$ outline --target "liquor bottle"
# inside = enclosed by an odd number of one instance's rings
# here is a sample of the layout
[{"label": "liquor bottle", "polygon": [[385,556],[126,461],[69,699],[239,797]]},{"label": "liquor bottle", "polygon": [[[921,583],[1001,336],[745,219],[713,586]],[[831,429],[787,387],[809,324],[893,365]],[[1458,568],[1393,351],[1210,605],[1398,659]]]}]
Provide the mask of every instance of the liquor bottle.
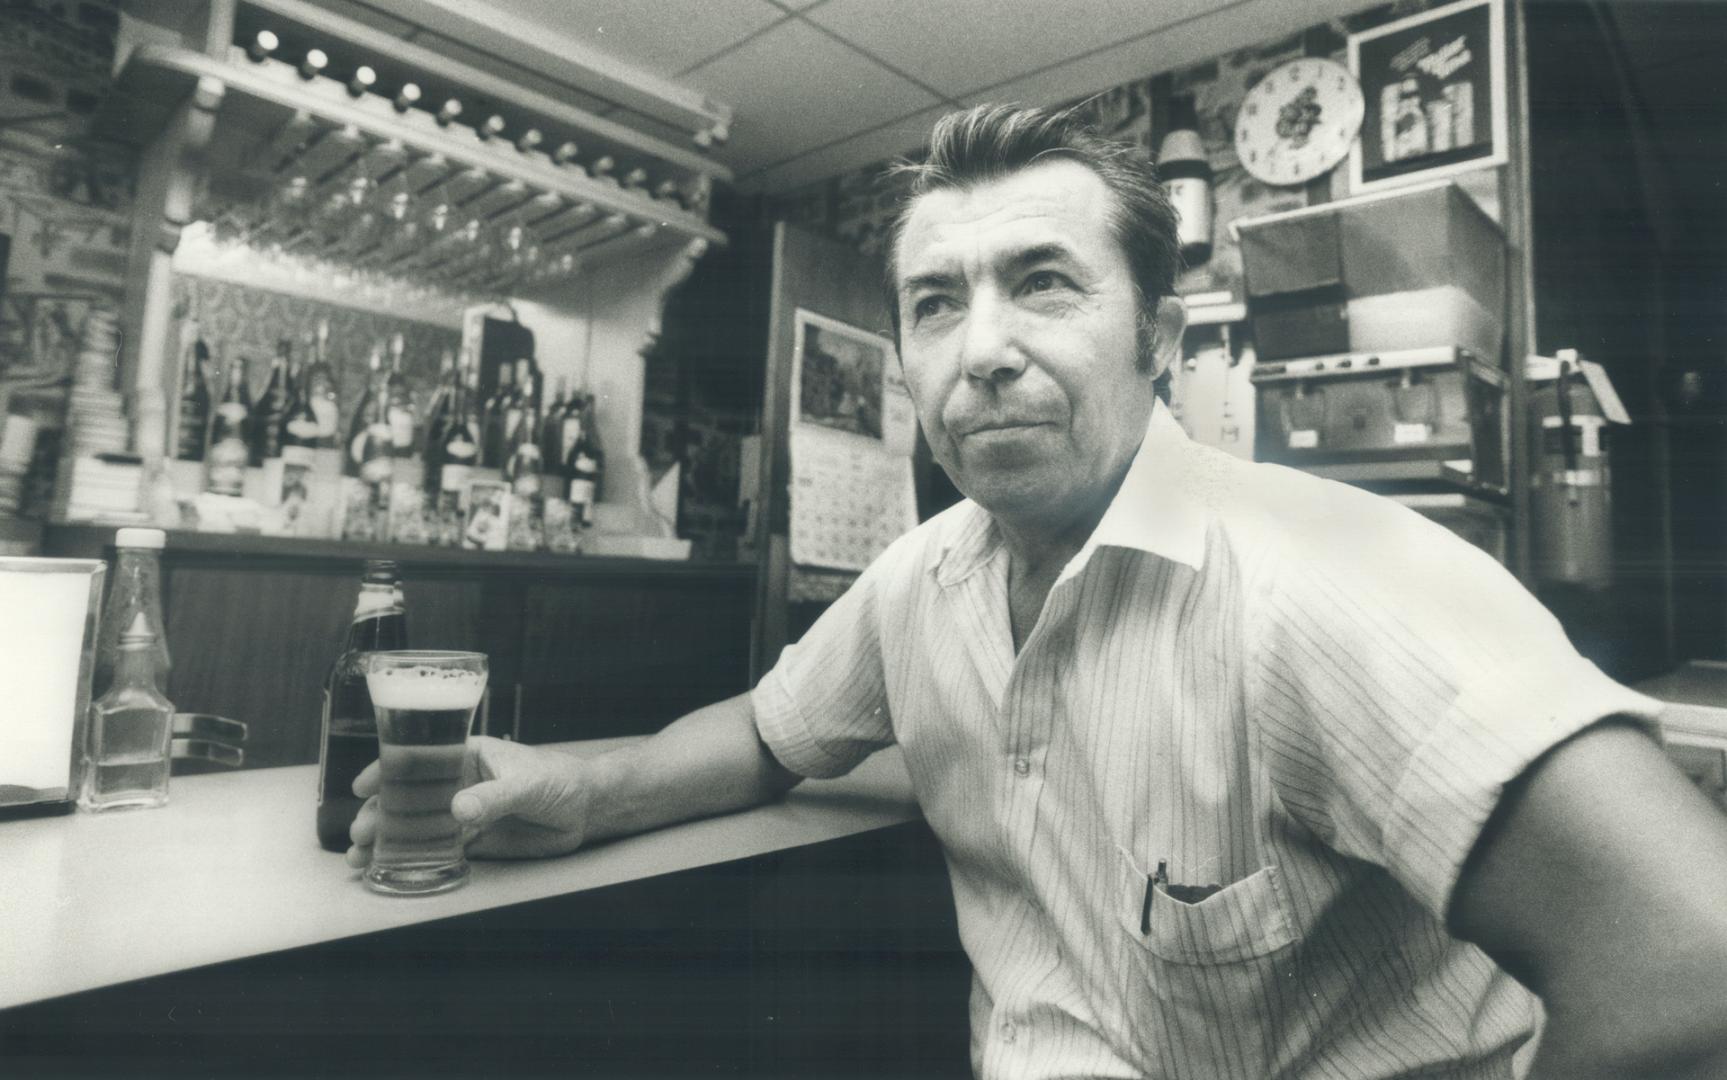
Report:
[{"label": "liquor bottle", "polygon": [[568,500],[571,504],[573,521],[584,528],[593,526],[595,514],[594,508],[599,498],[604,456],[594,430],[593,395],[582,395],[577,435],[570,449],[565,469],[568,485]]},{"label": "liquor bottle", "polygon": [[505,464],[517,441],[520,429],[524,423],[532,428],[534,407],[536,399],[532,361],[526,358],[519,358],[515,364],[514,392],[511,400],[505,407],[502,452],[498,463],[500,467]]},{"label": "liquor bottle", "polygon": [[556,394],[545,407],[540,421],[538,438],[544,476],[543,485],[545,498],[564,498],[567,486],[564,476],[564,460],[562,442],[562,430],[564,418],[569,406],[567,378],[559,376]]},{"label": "liquor bottle", "polygon": [[[279,424],[276,439],[282,457],[288,457],[288,448],[298,448],[310,451],[318,446],[321,428],[318,416],[313,407],[309,391],[308,364],[290,364],[286,385],[287,403]],[[303,455],[294,455],[303,460]]]},{"label": "liquor bottle", "polygon": [[243,492],[245,471],[250,459],[248,437],[251,427],[251,413],[249,395],[245,389],[245,360],[239,357],[230,367],[221,400],[214,410],[205,460],[207,490],[218,495],[240,496]]},{"label": "liquor bottle", "polygon": [[518,419],[511,432],[503,469],[503,478],[524,505],[540,495],[543,466],[543,456],[538,443],[538,429],[532,398],[524,395],[518,409]]},{"label": "liquor bottle", "polygon": [[304,392],[319,424],[318,449],[337,449],[340,445],[340,433],[337,377],[329,360],[329,345],[330,329],[328,320],[320,320],[308,349],[310,358],[303,376]]},{"label": "liquor bottle", "polygon": [[509,365],[500,365],[497,372],[498,384],[493,394],[482,407],[482,437],[479,466],[490,468],[501,467],[505,443],[507,409],[514,399],[514,367]]},{"label": "liquor bottle", "polygon": [[292,354],[291,342],[284,337],[278,341],[276,355],[273,359],[267,383],[254,408],[251,436],[251,465],[260,467],[266,459],[280,456],[281,427],[290,404],[287,383]]},{"label": "liquor bottle", "polygon": [[400,459],[413,456],[417,424],[417,416],[410,389],[402,369],[405,344],[403,333],[397,332],[389,339],[390,363],[385,379],[386,411],[391,434],[392,454]]},{"label": "liquor bottle", "polygon": [[569,407],[568,386],[567,377],[559,376],[555,395],[545,407],[541,418],[538,437],[543,460],[547,463],[548,472],[561,472],[563,459],[562,452],[562,427],[565,415]]},{"label": "liquor bottle", "polygon": [[364,442],[376,416],[384,424],[386,448],[389,444],[388,417],[382,410],[386,407],[382,347],[375,344],[369,356],[365,388],[350,418],[346,442],[347,452],[343,470],[347,476],[359,476],[364,457],[362,453]]},{"label": "liquor bottle", "polygon": [[154,684],[159,691],[166,691],[171,664],[161,605],[159,552],[165,547],[166,533],[159,528],[127,527],[117,530],[115,537],[116,559],[113,579],[103,611],[96,647],[94,671],[90,693],[97,697],[107,692],[113,684],[123,634],[141,617],[154,637],[151,647]]},{"label": "liquor bottle", "polygon": [[458,384],[451,410],[451,419],[444,433],[440,454],[438,505],[439,542],[446,546],[460,546],[463,524],[463,504],[472,472],[479,462],[480,442],[477,402],[478,396],[477,372],[470,387]]},{"label": "liquor bottle", "polygon": [[1172,99],[1169,130],[1160,143],[1156,171],[1179,218],[1177,233],[1182,258],[1189,267],[1208,261],[1212,250],[1212,169],[1200,135],[1194,99],[1189,95]]},{"label": "liquor bottle", "polygon": [[113,686],[90,707],[83,785],[77,802],[86,812],[161,806],[167,802],[174,707],[157,688],[155,650],[158,637],[141,610],[119,639]]},{"label": "liquor bottle", "polygon": [[348,463],[350,474],[364,482],[370,489],[370,503],[374,510],[382,511],[388,508],[388,494],[394,475],[392,438],[385,393],[369,391],[360,412],[356,414],[355,433],[350,441]]},{"label": "liquor bottle", "polygon": [[442,464],[443,445],[447,430],[453,419],[458,373],[454,365],[453,354],[446,350],[441,357],[439,381],[426,410],[426,419],[420,450],[424,465],[423,482],[429,497],[435,500],[440,490],[439,470]]},{"label": "liquor bottle", "polygon": [[178,460],[203,461],[206,452],[212,402],[208,376],[211,352],[194,325],[191,330],[192,346],[182,354],[182,382],[175,456]]},{"label": "liquor bottle", "polygon": [[351,789],[359,773],[378,756],[376,726],[363,665],[365,652],[404,649],[408,643],[405,608],[399,599],[397,567],[390,559],[367,561],[347,637],[326,678],[323,692],[318,793],[316,820],[318,840],[325,850],[344,851],[349,845],[348,830],[362,804]]}]

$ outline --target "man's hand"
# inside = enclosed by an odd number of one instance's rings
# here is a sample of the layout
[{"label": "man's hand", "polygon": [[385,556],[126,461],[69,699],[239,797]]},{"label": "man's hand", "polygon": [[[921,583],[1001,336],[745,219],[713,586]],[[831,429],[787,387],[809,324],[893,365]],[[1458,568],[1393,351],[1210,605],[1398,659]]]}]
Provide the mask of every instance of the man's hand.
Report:
[{"label": "man's hand", "polygon": [[[463,827],[468,854],[481,858],[527,858],[564,854],[575,850],[587,840],[592,790],[584,780],[584,761],[573,755],[487,737],[470,739],[464,765],[463,788],[451,802],[452,813]],[[377,830],[379,773],[375,762],[362,772],[353,785],[355,794],[366,800],[349,832],[353,843],[345,856],[350,867],[363,868],[369,863],[371,848]]]}]

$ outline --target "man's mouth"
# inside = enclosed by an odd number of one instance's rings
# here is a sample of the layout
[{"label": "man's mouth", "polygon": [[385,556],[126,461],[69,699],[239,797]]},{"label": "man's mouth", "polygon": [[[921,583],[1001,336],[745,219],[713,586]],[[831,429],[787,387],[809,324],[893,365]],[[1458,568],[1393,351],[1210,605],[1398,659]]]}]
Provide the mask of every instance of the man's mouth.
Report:
[{"label": "man's mouth", "polygon": [[981,422],[964,427],[961,437],[966,437],[1000,431],[1010,431],[1045,426],[1045,422],[1033,419],[1003,419]]}]

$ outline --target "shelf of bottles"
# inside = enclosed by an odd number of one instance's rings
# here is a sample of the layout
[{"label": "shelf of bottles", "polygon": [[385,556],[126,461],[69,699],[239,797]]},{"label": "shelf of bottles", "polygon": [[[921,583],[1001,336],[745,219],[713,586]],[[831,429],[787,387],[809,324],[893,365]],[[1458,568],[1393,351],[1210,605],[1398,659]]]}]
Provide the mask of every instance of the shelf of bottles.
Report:
[{"label": "shelf of bottles", "polygon": [[[220,103],[191,220],[208,222],[219,245],[240,245],[267,258],[343,267],[361,277],[470,296],[526,295],[651,247],[724,241],[705,218],[712,181],[726,170],[695,153],[671,147],[655,154],[652,139],[631,145],[584,137],[528,108],[493,102],[480,115],[457,93],[430,101],[417,82],[396,75],[386,82],[349,47],[339,66],[316,44],[284,49],[274,32],[262,28],[220,60],[182,47],[147,44],[130,54],[104,117],[108,134],[146,142],[193,89],[220,84]],[[449,86],[447,70],[433,79]]]},{"label": "shelf of bottles", "polygon": [[605,459],[597,437],[593,397],[560,383],[550,396],[537,363],[529,356],[499,367],[496,390],[482,398],[478,364],[445,353],[431,394],[416,394],[404,374],[404,339],[399,333],[371,346],[365,390],[347,416],[339,411],[327,322],[304,342],[282,340],[258,395],[244,361],[237,357],[223,371],[214,358],[221,353],[188,324],[171,464],[148,495],[150,520],[181,529],[501,551],[578,553],[595,518]]}]

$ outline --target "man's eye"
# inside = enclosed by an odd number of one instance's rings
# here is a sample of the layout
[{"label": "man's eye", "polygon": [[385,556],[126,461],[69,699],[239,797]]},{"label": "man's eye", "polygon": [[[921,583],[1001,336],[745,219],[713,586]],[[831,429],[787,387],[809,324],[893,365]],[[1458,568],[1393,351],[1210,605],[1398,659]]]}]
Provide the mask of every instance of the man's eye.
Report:
[{"label": "man's eye", "polygon": [[1067,279],[1057,272],[1045,270],[1034,272],[1026,278],[1022,286],[1022,291],[1028,293],[1045,292],[1064,287],[1067,283]]},{"label": "man's eye", "polygon": [[938,295],[924,296],[915,302],[913,309],[913,317],[920,320],[940,313],[948,305],[948,297]]}]

